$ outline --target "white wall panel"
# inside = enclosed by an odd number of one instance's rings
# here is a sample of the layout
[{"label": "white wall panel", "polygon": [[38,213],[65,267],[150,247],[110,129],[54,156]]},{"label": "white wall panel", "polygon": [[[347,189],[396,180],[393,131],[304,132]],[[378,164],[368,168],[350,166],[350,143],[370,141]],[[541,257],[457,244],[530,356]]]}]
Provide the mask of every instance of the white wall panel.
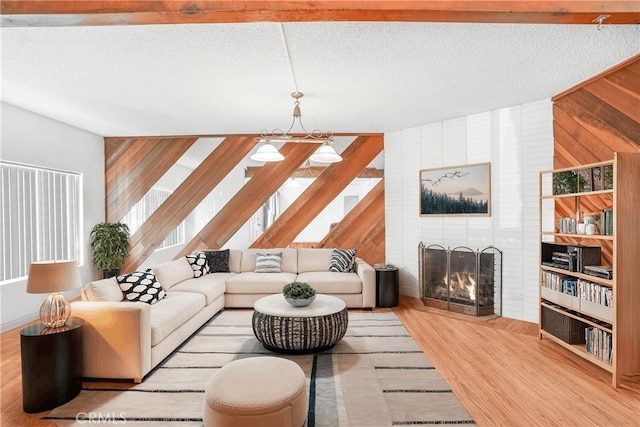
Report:
[{"label": "white wall panel", "polygon": [[[387,192],[387,259],[401,268],[401,294],[420,296],[417,280],[417,246],[419,242],[453,247],[462,245],[477,249],[494,246],[503,252],[503,316],[536,322],[538,314],[538,209],[538,171],[552,168],[553,149],[552,122],[552,106],[549,100],[536,102],[430,124],[385,135],[385,176]],[[492,176],[492,215],[488,217],[420,217],[418,213],[419,170],[438,167],[460,165],[490,161]],[[403,196],[401,201],[389,197],[390,191]]]},{"label": "white wall panel", "polygon": [[[86,283],[99,277],[99,273],[91,263],[91,252],[89,240],[90,231],[96,223],[104,221],[105,206],[104,197],[104,139],[100,136],[66,124],[5,103],[1,103],[2,141],[2,159],[37,166],[83,173],[82,196],[83,200],[82,213],[83,250],[84,255],[79,266],[82,283]],[[0,296],[1,332],[17,327],[38,318],[39,307],[46,295],[26,293],[26,279],[7,282],[0,286]],[[65,296],[70,299],[79,296],[79,289],[65,292]]]},{"label": "white wall panel", "polygon": [[402,130],[402,166],[403,174],[402,181],[404,197],[403,202],[403,239],[402,246],[403,260],[401,274],[401,286],[402,292],[412,296],[419,296],[418,290],[418,257],[417,248],[421,234],[419,210],[419,196],[420,190],[419,171],[421,167],[421,131],[420,126]]},{"label": "white wall panel", "polygon": [[391,133],[385,135],[384,140],[385,189],[385,228],[386,232],[385,241],[386,263],[400,266],[403,262],[402,251],[403,215],[402,203],[403,199],[402,170],[402,151],[401,144],[402,140],[400,131]]}]

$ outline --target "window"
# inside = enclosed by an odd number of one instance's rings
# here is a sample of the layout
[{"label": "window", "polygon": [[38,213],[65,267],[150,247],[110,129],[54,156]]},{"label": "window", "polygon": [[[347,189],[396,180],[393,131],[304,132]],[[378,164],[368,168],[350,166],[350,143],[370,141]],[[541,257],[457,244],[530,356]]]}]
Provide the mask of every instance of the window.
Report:
[{"label": "window", "polygon": [[[129,226],[132,236],[163,202],[172,194],[171,190],[162,189],[157,187],[153,187],[127,212],[122,221]],[[185,228],[184,221],[178,225],[156,249],[161,249],[185,243]]]},{"label": "window", "polygon": [[0,160],[0,188],[2,189],[1,214],[2,251],[1,258],[0,282],[26,277],[32,261],[75,259],[82,265],[81,237],[82,233],[82,174],[25,165]]}]

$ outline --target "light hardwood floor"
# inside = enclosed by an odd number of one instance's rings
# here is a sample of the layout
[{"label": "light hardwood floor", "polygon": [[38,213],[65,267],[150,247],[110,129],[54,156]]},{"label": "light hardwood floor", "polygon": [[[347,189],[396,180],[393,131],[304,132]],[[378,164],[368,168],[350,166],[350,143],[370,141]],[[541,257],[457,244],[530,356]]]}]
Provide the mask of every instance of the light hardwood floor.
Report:
[{"label": "light hardwood floor", "polygon": [[[501,318],[486,320],[423,307],[419,299],[401,296],[401,305],[392,309],[397,315],[480,426],[640,426],[640,378],[636,377],[623,381],[622,387],[613,389],[610,374],[565,350],[548,340],[538,340],[536,324]],[[19,328],[1,335],[2,355],[1,380],[2,415],[0,426],[53,426],[53,423],[39,420],[45,413],[30,415],[22,412]]]}]

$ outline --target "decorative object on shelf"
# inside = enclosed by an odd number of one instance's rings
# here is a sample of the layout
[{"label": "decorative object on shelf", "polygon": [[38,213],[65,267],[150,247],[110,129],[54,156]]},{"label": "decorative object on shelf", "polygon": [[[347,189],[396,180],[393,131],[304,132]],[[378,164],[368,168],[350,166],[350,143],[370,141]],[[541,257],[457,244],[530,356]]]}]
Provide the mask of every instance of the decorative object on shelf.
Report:
[{"label": "decorative object on shelf", "polygon": [[[332,163],[341,161],[342,157],[330,146],[333,142],[333,133],[323,131],[316,129],[310,132],[305,128],[302,122],[300,106],[300,99],[304,95],[298,90],[287,41],[284,28],[281,22],[280,29],[286,56],[294,84],[296,90],[290,94],[295,99],[294,103],[293,118],[292,122],[288,130],[284,131],[276,128],[270,132],[265,129],[261,130],[261,136],[255,139],[264,144],[249,158],[256,161],[275,162],[284,160],[284,157],[272,143],[275,142],[285,142],[308,143],[322,144],[315,153],[309,157],[310,160],[322,163]],[[297,121],[302,131],[301,136],[291,133]]]},{"label": "decorative object on shelf", "polygon": [[491,182],[490,163],[484,163],[420,170],[420,215],[445,215],[490,216]]},{"label": "decorative object on shelf", "polygon": [[46,327],[55,328],[62,327],[66,322],[70,315],[71,310],[69,300],[59,292],[81,287],[81,280],[77,264],[75,260],[63,260],[59,261],[54,261],[32,262],[30,268],[26,289],[27,293],[51,293],[43,302],[40,308],[40,320]]},{"label": "decorative object on shelf", "polygon": [[91,245],[93,252],[92,262],[95,267],[103,271],[104,278],[118,276],[120,267],[128,255],[129,239],[130,235],[128,225],[120,222],[113,223],[103,222],[95,225],[90,233]]},{"label": "decorative object on shelf", "polygon": [[283,287],[283,294],[287,302],[294,306],[299,307],[307,306],[315,300],[316,294],[315,289],[308,284],[303,282],[291,282]]},{"label": "decorative object on shelf", "polygon": [[[270,132],[262,129],[260,137],[255,139],[264,144],[249,158],[256,161],[275,162],[284,160],[284,157],[273,144],[273,142],[285,142],[308,143],[322,144],[315,153],[310,156],[310,160],[322,163],[332,163],[341,161],[342,157],[329,145],[333,143],[333,134],[330,132],[324,132],[319,130],[307,131],[302,122],[302,118],[299,99],[303,97],[303,93],[296,91],[290,95],[295,99],[293,114],[293,120],[288,130],[284,131],[279,129],[275,129]],[[303,132],[303,136],[294,136],[290,134],[296,123],[296,120]]]}]

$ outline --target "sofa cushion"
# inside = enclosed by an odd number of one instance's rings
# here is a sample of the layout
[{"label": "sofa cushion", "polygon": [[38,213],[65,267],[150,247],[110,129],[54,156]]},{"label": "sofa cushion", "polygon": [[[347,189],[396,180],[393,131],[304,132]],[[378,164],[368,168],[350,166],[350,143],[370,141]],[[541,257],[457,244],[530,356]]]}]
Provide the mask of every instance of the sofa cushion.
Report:
[{"label": "sofa cushion", "polygon": [[199,293],[205,296],[207,306],[225,293],[226,287],[226,280],[236,275],[236,273],[211,273],[199,278],[188,279],[175,285],[171,289],[172,292],[192,292]]},{"label": "sofa cushion", "polygon": [[202,277],[204,275],[209,273],[209,268],[206,256],[204,252],[197,252],[196,254],[186,255],[185,257],[189,263],[193,271],[193,277],[196,278]]},{"label": "sofa cushion", "polygon": [[329,271],[342,273],[353,272],[354,270],[354,265],[357,252],[357,249],[342,249],[334,248],[332,254],[331,260],[329,266]]},{"label": "sofa cushion", "polygon": [[264,249],[250,248],[242,252],[240,272],[255,272],[255,267],[256,255],[258,252],[263,253],[282,253],[281,272],[297,273],[297,250],[290,248],[272,248]]},{"label": "sofa cushion", "polygon": [[207,250],[203,251],[206,257],[209,269],[209,273],[224,272],[230,272],[229,265],[229,257],[230,253],[229,248],[225,250]]},{"label": "sofa cushion", "polygon": [[333,250],[330,248],[318,248],[314,249],[306,248],[300,248],[298,251],[298,273],[320,271],[327,271],[330,263]]},{"label": "sofa cushion", "polygon": [[259,294],[278,293],[282,292],[282,288],[287,284],[296,280],[296,274],[287,272],[264,274],[266,273],[243,272],[228,279],[226,285],[226,293],[246,294],[259,293]]},{"label": "sofa cushion", "polygon": [[256,262],[255,273],[281,273],[281,267],[282,253],[262,253],[258,252],[256,255]]},{"label": "sofa cushion", "polygon": [[97,301],[118,302],[123,300],[123,293],[118,284],[116,277],[111,277],[109,278],[96,281],[93,281],[86,285],[82,291],[82,299],[86,301]]},{"label": "sofa cushion", "polygon": [[123,294],[125,300],[134,302],[135,301],[144,302],[150,304],[154,304],[166,297],[166,293],[152,272],[135,272],[117,276],[116,279]]},{"label": "sofa cushion", "polygon": [[152,270],[165,290],[169,290],[172,286],[185,280],[193,278],[193,271],[189,263],[185,257],[180,258],[175,260],[159,264],[153,267]]},{"label": "sofa cushion", "polygon": [[297,277],[297,281],[303,282],[307,283],[315,289],[317,293],[328,294],[354,294],[362,292],[362,283],[360,277],[355,273],[343,273],[323,271],[311,272],[300,273]]},{"label": "sofa cushion", "polygon": [[167,293],[167,297],[151,307],[150,315],[151,335],[151,345],[154,346],[168,336],[175,330],[194,316],[205,307],[205,298],[202,294],[198,293],[176,292],[172,291]]}]

